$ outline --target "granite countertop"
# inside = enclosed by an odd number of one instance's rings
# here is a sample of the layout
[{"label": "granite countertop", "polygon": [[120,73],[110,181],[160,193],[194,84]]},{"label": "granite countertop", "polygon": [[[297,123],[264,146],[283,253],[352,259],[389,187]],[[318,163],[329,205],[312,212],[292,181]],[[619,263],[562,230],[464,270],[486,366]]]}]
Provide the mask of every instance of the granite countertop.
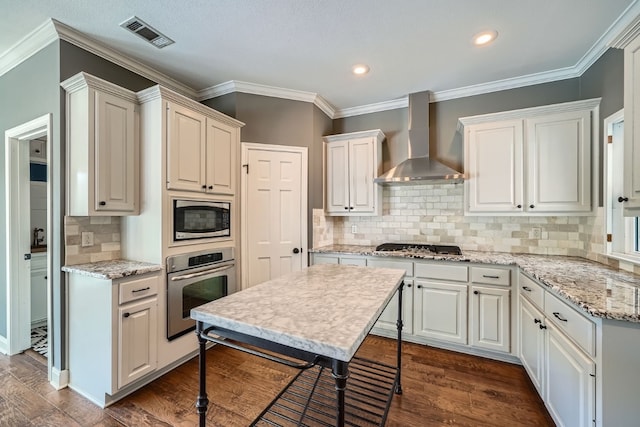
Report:
[{"label": "granite countertop", "polygon": [[404,271],[397,269],[374,268],[340,265],[315,265],[308,268],[274,279],[195,308],[191,310],[191,318],[209,324],[342,361],[350,361],[356,351],[395,292],[404,277]]},{"label": "granite countertop", "polygon": [[162,265],[136,261],[124,260],[113,260],[109,261],[103,261],[91,263],[74,265],[63,266],[62,271],[96,278],[112,280],[129,276],[138,275],[162,270]]},{"label": "granite countertop", "polygon": [[536,255],[489,252],[463,251],[463,255],[437,255],[425,252],[413,251],[379,252],[372,246],[340,245],[332,245],[310,250],[315,253],[332,253],[403,258],[505,265],[517,265],[528,275],[538,280],[554,293],[588,314],[595,317],[634,322],[640,322],[640,276],[628,272],[616,270],[605,265],[578,257]]}]

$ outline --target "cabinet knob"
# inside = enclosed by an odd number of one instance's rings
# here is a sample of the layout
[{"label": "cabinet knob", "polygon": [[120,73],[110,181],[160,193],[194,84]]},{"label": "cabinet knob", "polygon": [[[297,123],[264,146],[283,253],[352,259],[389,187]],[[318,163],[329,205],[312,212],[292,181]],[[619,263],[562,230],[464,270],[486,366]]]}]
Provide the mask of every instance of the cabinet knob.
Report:
[{"label": "cabinet knob", "polygon": [[346,206],[345,205],[344,209],[347,210],[350,208]]},{"label": "cabinet knob", "polygon": [[547,327],[545,325],[541,324],[540,323],[539,328],[542,330],[547,329]]},{"label": "cabinet knob", "polygon": [[48,278],[48,276],[44,276],[44,280],[47,280]]},{"label": "cabinet knob", "polygon": [[480,293],[480,292],[476,290],[472,292],[476,295],[479,295]]},{"label": "cabinet knob", "polygon": [[535,325],[536,324],[541,323],[541,320],[536,318],[534,320]]},{"label": "cabinet knob", "polygon": [[206,190],[206,185],[202,185],[201,188],[204,190]]},{"label": "cabinet knob", "polygon": [[617,198],[618,202],[623,203],[621,202],[626,202],[628,201],[628,197],[623,197],[621,196]]},{"label": "cabinet knob", "polygon": [[105,206],[106,204],[106,202],[104,201],[100,201],[99,204],[101,206]]},{"label": "cabinet knob", "polygon": [[353,210],[353,207],[349,207],[349,210]]},{"label": "cabinet knob", "polygon": [[535,208],[535,205],[532,204],[528,206],[532,209]]},{"label": "cabinet knob", "polygon": [[520,205],[519,203],[516,207],[519,209],[523,208],[522,207],[521,203]]},{"label": "cabinet knob", "polygon": [[407,288],[411,288],[412,286],[413,285],[409,284],[408,283]]},{"label": "cabinet knob", "polygon": [[211,186],[210,184],[208,187],[209,190],[212,190],[213,188],[212,184]]},{"label": "cabinet knob", "polygon": [[422,285],[417,285],[417,288],[420,289],[422,288]]},{"label": "cabinet knob", "polygon": [[127,318],[130,317],[130,313],[129,312],[125,312],[123,315],[123,317]]}]

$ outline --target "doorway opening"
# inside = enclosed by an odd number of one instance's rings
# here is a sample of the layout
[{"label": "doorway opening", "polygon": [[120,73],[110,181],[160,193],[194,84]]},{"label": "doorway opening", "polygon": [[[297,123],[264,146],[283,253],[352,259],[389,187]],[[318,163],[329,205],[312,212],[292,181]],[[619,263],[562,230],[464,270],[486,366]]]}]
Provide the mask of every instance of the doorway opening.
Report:
[{"label": "doorway opening", "polygon": [[[31,121],[5,131],[6,213],[5,233],[6,237],[6,337],[0,344],[0,351],[10,355],[16,354],[32,348],[32,326],[39,329],[34,341],[43,346],[43,330],[50,331],[52,309],[51,304],[52,286],[51,274],[52,256],[46,245],[51,241],[52,220],[51,173],[51,150],[47,149],[52,133],[52,114],[47,114]],[[51,381],[52,358],[46,351],[49,381]]]}]

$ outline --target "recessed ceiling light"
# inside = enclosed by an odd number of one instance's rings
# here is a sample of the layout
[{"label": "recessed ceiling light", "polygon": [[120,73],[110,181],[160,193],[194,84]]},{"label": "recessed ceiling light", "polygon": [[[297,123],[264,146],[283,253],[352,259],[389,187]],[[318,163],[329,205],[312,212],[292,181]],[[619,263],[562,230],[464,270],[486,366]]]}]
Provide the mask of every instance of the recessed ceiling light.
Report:
[{"label": "recessed ceiling light", "polygon": [[496,39],[498,35],[497,31],[493,30],[487,30],[489,31],[485,31],[475,34],[477,35],[474,35],[472,40],[475,45],[484,45],[488,44]]},{"label": "recessed ceiling light", "polygon": [[356,64],[358,65],[354,65],[352,69],[352,72],[357,75],[363,75],[368,73],[370,69],[366,64]]}]

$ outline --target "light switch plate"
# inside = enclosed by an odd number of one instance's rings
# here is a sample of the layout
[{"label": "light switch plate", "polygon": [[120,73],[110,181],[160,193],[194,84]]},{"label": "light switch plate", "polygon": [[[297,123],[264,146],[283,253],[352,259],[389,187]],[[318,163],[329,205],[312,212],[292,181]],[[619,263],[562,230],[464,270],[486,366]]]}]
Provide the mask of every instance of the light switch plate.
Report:
[{"label": "light switch plate", "polygon": [[94,245],[94,233],[92,232],[82,232],[81,235],[81,246],[84,247],[89,247]]}]

